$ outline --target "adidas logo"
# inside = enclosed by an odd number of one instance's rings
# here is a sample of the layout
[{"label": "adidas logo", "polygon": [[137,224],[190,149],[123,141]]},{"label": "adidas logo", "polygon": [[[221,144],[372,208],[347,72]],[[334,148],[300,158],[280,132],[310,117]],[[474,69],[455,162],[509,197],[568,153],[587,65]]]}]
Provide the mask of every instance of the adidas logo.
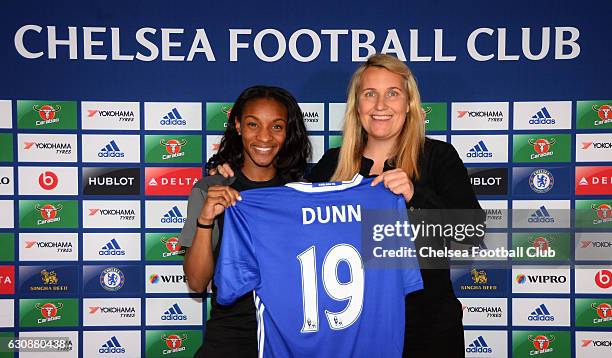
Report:
[{"label": "adidas logo", "polygon": [[548,211],[545,206],[541,206],[533,213],[532,213],[528,220],[529,223],[554,223],[555,221]]},{"label": "adidas logo", "polygon": [[121,256],[125,255],[125,251],[121,248],[117,241],[114,238],[102,247],[98,254],[102,256]]},{"label": "adidas logo", "polygon": [[125,156],[125,155],[120,149],[114,140],[111,140],[108,144],[99,151],[98,156],[101,157],[106,157],[121,158]]},{"label": "adidas logo", "polygon": [[554,321],[555,317],[550,313],[545,304],[540,304],[533,312],[532,311],[528,317],[529,322],[530,321]]},{"label": "adidas logo", "polygon": [[184,314],[180,307],[177,303],[174,303],[169,309],[165,311],[161,317],[161,320],[176,321],[182,321],[187,320],[187,315]]},{"label": "adidas logo", "polygon": [[480,140],[475,146],[468,151],[467,156],[469,158],[482,158],[491,157],[494,155],[489,150],[484,142],[485,141]]},{"label": "adidas logo", "polygon": [[162,223],[184,223],[186,219],[185,219],[177,206],[175,206],[171,209],[165,214],[164,215],[161,220]]},{"label": "adidas logo", "polygon": [[108,340],[105,344],[103,344],[99,350],[99,353],[125,353],[125,348],[123,348],[116,337],[117,336],[114,336]]},{"label": "adidas logo", "polygon": [[553,125],[557,122],[552,117],[548,111],[546,107],[542,107],[540,111],[539,111],[534,115],[533,115],[529,121],[529,124],[542,125]]},{"label": "adidas logo", "polygon": [[484,339],[483,336],[480,336],[470,344],[468,346],[466,349],[466,353],[492,353],[493,350],[488,345]]},{"label": "adidas logo", "polygon": [[161,125],[186,125],[186,120],[183,119],[183,118],[176,107],[173,108],[173,109],[164,116],[160,122]]}]

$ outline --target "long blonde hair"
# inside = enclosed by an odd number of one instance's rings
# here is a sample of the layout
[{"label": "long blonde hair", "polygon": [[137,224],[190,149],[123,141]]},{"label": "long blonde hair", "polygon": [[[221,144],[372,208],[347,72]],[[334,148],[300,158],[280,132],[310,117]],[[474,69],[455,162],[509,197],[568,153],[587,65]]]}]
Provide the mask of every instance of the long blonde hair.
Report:
[{"label": "long blonde hair", "polygon": [[331,181],[349,180],[359,172],[363,153],[367,140],[367,134],[363,128],[359,119],[358,108],[359,89],[363,73],[370,67],[380,67],[403,77],[404,88],[408,96],[408,114],[397,143],[395,152],[392,156],[393,165],[404,170],[411,179],[418,179],[420,175],[418,168],[418,159],[424,145],[425,137],[425,122],[421,105],[420,94],[414,76],[408,67],[401,61],[395,57],[385,54],[374,54],[355,71],[349,84],[343,130],[343,139],[337,167],[332,177]]}]

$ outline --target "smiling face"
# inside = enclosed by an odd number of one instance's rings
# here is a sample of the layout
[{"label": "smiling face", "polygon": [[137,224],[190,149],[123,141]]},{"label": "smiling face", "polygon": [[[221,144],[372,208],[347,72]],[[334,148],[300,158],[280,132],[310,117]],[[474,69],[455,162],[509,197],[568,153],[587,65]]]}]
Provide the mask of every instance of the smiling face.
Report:
[{"label": "smiling face", "polygon": [[283,105],[274,99],[266,98],[260,98],[249,101],[244,107],[240,120],[236,122],[236,129],[241,134],[243,146],[244,164],[243,171],[251,180],[267,180],[274,176],[276,170],[274,166],[275,158],[285,142],[287,119],[288,115],[287,110]]},{"label": "smiling face", "polygon": [[405,89],[403,77],[384,68],[372,66],[366,69],[363,73],[361,79],[361,83],[358,94],[358,112],[361,125],[368,135],[368,139],[384,141],[390,140],[395,141],[401,132],[405,122],[408,111],[408,95]]}]

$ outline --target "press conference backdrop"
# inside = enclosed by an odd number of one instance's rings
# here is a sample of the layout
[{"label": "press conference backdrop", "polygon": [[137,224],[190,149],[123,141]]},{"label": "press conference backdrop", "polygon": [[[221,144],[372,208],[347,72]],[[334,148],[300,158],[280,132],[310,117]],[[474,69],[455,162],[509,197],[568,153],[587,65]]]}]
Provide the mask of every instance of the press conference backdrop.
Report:
[{"label": "press conference backdrop", "polygon": [[[175,239],[185,219],[187,194],[202,174],[202,163],[216,151],[233,100],[247,85],[266,84],[283,86],[299,98],[317,161],[326,149],[340,145],[346,88],[352,71],[373,52],[391,53],[406,61],[416,75],[421,91],[429,136],[453,143],[467,166],[477,195],[489,216],[488,248],[554,248],[557,257],[510,260],[512,269],[491,268],[487,260],[452,269],[453,284],[463,307],[467,357],[612,357],[612,169],[611,2],[491,1],[360,1],[256,2],[56,1],[52,2],[14,1],[2,3],[0,42],[2,83],[0,98],[0,337],[69,337],[67,349],[47,357],[191,357],[201,343],[210,300],[189,291],[181,266],[184,250]],[[508,215],[507,209],[519,209],[525,215]],[[38,357],[43,353],[20,353],[13,356]]]}]

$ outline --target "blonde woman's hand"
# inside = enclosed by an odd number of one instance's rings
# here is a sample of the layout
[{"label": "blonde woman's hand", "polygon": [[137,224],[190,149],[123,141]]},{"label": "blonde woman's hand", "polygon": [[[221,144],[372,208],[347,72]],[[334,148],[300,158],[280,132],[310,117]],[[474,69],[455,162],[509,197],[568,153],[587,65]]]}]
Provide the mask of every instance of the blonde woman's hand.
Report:
[{"label": "blonde woman's hand", "polygon": [[378,176],[372,181],[371,186],[374,186],[382,182],[384,186],[394,193],[403,195],[406,202],[409,202],[412,198],[414,194],[414,186],[412,182],[404,170],[398,168],[384,172]]}]

